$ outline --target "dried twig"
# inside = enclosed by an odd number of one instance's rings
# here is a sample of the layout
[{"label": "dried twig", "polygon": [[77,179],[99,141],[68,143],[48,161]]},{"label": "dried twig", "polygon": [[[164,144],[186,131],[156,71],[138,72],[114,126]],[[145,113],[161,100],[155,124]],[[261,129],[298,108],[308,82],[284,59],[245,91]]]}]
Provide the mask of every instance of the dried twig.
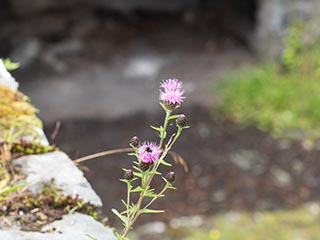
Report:
[{"label": "dried twig", "polygon": [[[118,149],[109,150],[101,152],[100,152],[82,157],[75,160],[73,161],[78,164],[82,162],[105,156],[111,155],[119,153],[124,153],[133,152],[133,149],[131,148],[122,148]],[[187,172],[189,171],[188,166],[185,160],[178,154],[172,151],[169,152],[173,159],[176,164],[180,164],[183,168],[185,172]]]}]

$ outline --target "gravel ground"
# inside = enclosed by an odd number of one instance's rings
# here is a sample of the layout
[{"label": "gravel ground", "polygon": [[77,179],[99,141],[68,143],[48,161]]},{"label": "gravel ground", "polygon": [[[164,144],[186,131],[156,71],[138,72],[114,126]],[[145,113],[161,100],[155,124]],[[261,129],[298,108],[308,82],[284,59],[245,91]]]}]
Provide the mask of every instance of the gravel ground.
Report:
[{"label": "gravel ground", "polygon": [[[319,199],[320,170],[318,158],[320,151],[316,144],[313,150],[308,150],[306,143],[292,143],[282,140],[274,140],[268,135],[254,128],[235,125],[229,122],[214,120],[206,108],[199,106],[187,107],[185,113],[189,116],[191,126],[179,140],[174,148],[176,152],[181,154],[188,163],[190,171],[186,174],[180,166],[173,166],[177,173],[176,190],[168,193],[166,198],[155,203],[154,207],[166,209],[166,214],[162,214],[142,217],[142,222],[150,220],[162,220],[166,221],[172,218],[190,215],[208,215],[227,210],[247,210],[289,208],[298,206],[302,203]],[[156,134],[147,126],[161,124],[162,115],[153,115],[141,113],[133,116],[112,121],[97,120],[65,121],[55,142],[74,158],[98,151],[128,146],[128,141],[132,136],[137,135],[143,139],[156,139]],[[106,213],[113,223],[114,218],[109,210],[114,207],[121,209],[119,198],[124,196],[125,187],[118,180],[122,175],[121,167],[131,167],[131,158],[125,154],[121,154],[92,160],[85,165],[90,169],[86,174],[88,178],[98,193],[103,199]],[[173,168],[166,168],[161,170],[165,173]],[[155,181],[155,186],[161,184]]]}]

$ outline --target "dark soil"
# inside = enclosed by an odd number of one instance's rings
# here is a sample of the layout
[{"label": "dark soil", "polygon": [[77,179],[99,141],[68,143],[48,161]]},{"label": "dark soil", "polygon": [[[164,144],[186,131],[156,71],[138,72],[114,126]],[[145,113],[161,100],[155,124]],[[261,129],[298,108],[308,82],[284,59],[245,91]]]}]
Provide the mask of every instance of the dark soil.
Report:
[{"label": "dark soil", "polygon": [[51,186],[45,186],[41,193],[33,193],[27,190],[19,190],[8,195],[4,200],[0,202],[0,225],[8,225],[6,226],[18,225],[23,231],[40,231],[43,226],[56,220],[62,219],[62,216],[70,212],[76,211],[97,216],[97,207],[93,205],[85,203],[80,199],[68,195],[68,196],[61,195],[59,189],[54,188]]},{"label": "dark soil", "polygon": [[[269,135],[254,128],[236,125],[230,122],[212,119],[207,109],[197,106],[185,110],[185,114],[189,116],[191,128],[186,130],[175,146],[173,150],[182,155],[189,165],[190,172],[185,173],[180,165],[160,170],[165,173],[175,169],[177,177],[175,184],[178,190],[168,192],[166,198],[160,200],[153,205],[154,209],[165,209],[167,214],[147,215],[141,218],[141,222],[148,220],[166,220],[185,215],[211,214],[228,210],[245,210],[291,208],[308,201],[318,200],[320,196],[319,186],[320,178],[319,156],[320,152],[316,147],[311,150],[305,150],[302,143],[271,139]],[[163,116],[159,114],[151,115],[137,114],[133,116],[114,121],[86,120],[64,121],[55,143],[74,158],[100,151],[122,147],[127,147],[132,136],[136,135],[143,139],[156,140],[157,136],[148,126],[161,124]],[[112,208],[123,210],[119,199],[125,197],[125,186],[117,180],[123,176],[122,167],[129,168],[132,164],[133,158],[124,154],[119,154],[89,161],[85,164],[90,170],[86,174],[93,186],[104,201],[104,211],[110,219],[113,225],[115,219],[110,210]],[[233,160],[235,155],[242,155],[244,159],[248,158],[244,153],[248,152],[255,153],[251,163],[245,169],[238,164],[237,160]],[[53,127],[46,130],[48,135],[52,131]],[[170,125],[169,131],[173,131],[175,127]],[[160,181],[153,186],[161,185]]]}]

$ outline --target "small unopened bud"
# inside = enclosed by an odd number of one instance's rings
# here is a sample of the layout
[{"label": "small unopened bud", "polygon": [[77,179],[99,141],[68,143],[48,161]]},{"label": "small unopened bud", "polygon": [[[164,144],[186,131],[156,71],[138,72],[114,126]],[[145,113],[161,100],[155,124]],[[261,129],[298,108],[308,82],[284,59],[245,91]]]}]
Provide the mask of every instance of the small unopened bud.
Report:
[{"label": "small unopened bud", "polygon": [[168,110],[172,111],[179,107],[179,104],[175,104],[168,102],[163,102],[163,103]]},{"label": "small unopened bud", "polygon": [[152,164],[150,163],[141,162],[139,166],[139,168],[143,171],[147,171],[150,167]]},{"label": "small unopened bud", "polygon": [[167,174],[165,177],[168,182],[173,183],[174,182],[176,177],[175,172],[172,171],[168,173]]},{"label": "small unopened bud", "polygon": [[188,122],[186,116],[183,114],[182,114],[177,118],[176,122],[177,126],[183,127],[187,126]]},{"label": "small unopened bud", "polygon": [[133,171],[131,169],[127,169],[129,170],[126,170],[124,174],[124,178],[127,180],[132,180],[134,176]]},{"label": "small unopened bud", "polygon": [[134,146],[132,147],[136,147],[140,146],[140,139],[136,136],[132,137],[132,139],[130,141],[130,145]]}]

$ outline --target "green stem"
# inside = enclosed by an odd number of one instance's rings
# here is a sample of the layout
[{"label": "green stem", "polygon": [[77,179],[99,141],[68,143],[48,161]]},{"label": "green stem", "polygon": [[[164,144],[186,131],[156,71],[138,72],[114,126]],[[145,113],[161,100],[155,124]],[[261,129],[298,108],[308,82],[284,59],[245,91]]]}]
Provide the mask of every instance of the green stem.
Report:
[{"label": "green stem", "polygon": [[132,216],[129,218],[127,226],[124,228],[121,234],[121,237],[124,238],[127,236],[134,223],[139,216],[140,214],[140,210],[141,206],[144,196],[144,192],[141,192],[136,207],[136,209]]},{"label": "green stem", "polygon": [[166,114],[165,120],[164,122],[163,129],[161,133],[159,146],[161,149],[164,140],[165,140],[166,135],[166,131],[168,124],[171,113],[171,111],[169,110],[165,110]]},{"label": "green stem", "polygon": [[127,183],[127,207],[126,205],[127,209],[127,217],[129,220],[129,215],[130,201],[131,186],[131,182],[129,180]]},{"label": "green stem", "polygon": [[142,211],[146,209],[157,199],[167,190],[169,186],[167,182],[165,186],[159,193],[158,193],[156,197],[152,198],[152,200],[141,209]]},{"label": "green stem", "polygon": [[[148,203],[145,207],[141,209],[141,207],[144,197],[145,192],[149,187],[155,174],[151,173],[145,180],[145,175],[142,175],[142,186],[144,190],[141,192],[138,200],[136,206],[136,208],[132,215],[128,215],[128,222],[121,234],[121,238],[125,238],[128,234],[133,225],[143,210],[150,206],[155,200],[165,192],[168,187],[168,184],[163,188],[161,192]],[[162,154],[160,158],[157,160],[152,169],[152,172],[156,171],[161,163],[161,162],[165,157],[173,145],[179,137],[180,136],[183,129],[184,128],[178,127],[177,133],[176,134],[173,139],[169,141],[168,145],[166,145],[165,149]],[[171,112],[170,110],[166,110],[166,115],[163,127],[163,131],[161,132],[160,139],[159,147],[161,148],[164,141],[166,137],[166,130],[170,118]]]}]

